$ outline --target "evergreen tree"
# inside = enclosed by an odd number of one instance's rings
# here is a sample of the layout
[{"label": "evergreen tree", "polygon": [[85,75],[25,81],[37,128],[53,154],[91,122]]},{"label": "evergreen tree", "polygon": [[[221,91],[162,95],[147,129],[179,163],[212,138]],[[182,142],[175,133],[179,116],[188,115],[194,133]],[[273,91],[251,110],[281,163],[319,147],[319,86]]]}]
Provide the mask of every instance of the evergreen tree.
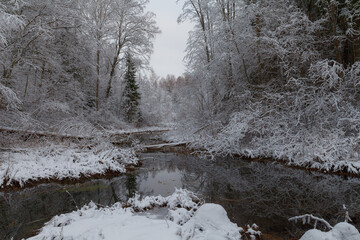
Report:
[{"label": "evergreen tree", "polygon": [[138,84],[136,82],[136,68],[130,54],[127,54],[126,59],[126,65],[127,69],[125,75],[125,83],[126,85],[124,91],[124,97],[123,108],[126,114],[126,115],[128,122],[139,122],[141,117],[139,107],[140,95],[138,90],[139,88]]}]

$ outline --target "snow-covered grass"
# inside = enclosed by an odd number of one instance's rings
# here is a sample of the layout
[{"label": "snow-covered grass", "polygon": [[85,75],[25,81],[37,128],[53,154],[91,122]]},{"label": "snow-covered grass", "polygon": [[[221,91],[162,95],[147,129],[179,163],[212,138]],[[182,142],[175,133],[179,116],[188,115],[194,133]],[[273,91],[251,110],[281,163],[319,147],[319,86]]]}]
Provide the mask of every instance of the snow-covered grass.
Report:
[{"label": "snow-covered grass", "polygon": [[[58,216],[56,216],[45,225],[37,236],[30,238],[31,240],[60,239],[111,239],[134,240],[148,239],[159,240],[170,240],[174,239],[181,240],[187,240],[191,239],[204,240],[208,239],[219,240],[234,240],[241,239],[241,233],[245,233],[243,229],[230,221],[225,210],[220,205],[214,204],[205,204],[192,193],[186,190],[178,189],[170,196],[166,197],[159,196],[155,197],[146,197],[141,200],[138,195],[128,201],[126,209],[122,204],[117,203],[112,206],[99,208],[96,204],[91,203],[76,211]],[[166,216],[160,216],[155,213],[147,213],[145,214],[141,212],[156,207],[166,207],[168,212]],[[260,234],[257,231],[253,234]]]},{"label": "snow-covered grass", "polygon": [[86,147],[81,147],[73,144],[69,146],[61,145],[52,145],[34,148],[29,148],[12,151],[0,152],[0,159],[3,159],[0,163],[0,188],[11,186],[17,183],[21,187],[29,181],[35,181],[47,179],[54,179],[58,180],[69,179],[76,179],[97,174],[104,174],[109,171],[122,173],[126,171],[126,165],[131,164],[136,164],[138,161],[134,149],[121,149],[113,147],[111,144],[102,144],[95,146],[90,149]]}]

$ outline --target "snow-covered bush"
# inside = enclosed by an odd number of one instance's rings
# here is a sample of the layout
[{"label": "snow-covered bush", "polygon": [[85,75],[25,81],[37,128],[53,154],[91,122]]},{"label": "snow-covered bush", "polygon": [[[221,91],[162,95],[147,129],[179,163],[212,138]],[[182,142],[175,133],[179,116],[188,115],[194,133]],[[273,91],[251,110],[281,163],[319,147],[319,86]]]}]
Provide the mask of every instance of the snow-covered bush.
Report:
[{"label": "snow-covered bush", "polygon": [[188,211],[196,211],[199,206],[204,202],[200,199],[193,193],[185,189],[176,189],[174,193],[168,197],[156,196],[158,197],[150,196],[146,196],[143,198],[138,194],[128,200],[128,205],[132,208],[137,211],[142,211],[154,208],[155,207],[162,207],[167,206],[169,209],[174,210],[181,208],[185,209]]},{"label": "snow-covered bush", "polygon": [[0,100],[1,98],[0,106],[1,108],[1,105],[5,105],[6,109],[9,110],[18,110],[22,103],[22,102],[18,97],[16,93],[11,89],[1,84],[1,81],[0,84]]},{"label": "snow-covered bush", "polygon": [[348,68],[334,61],[325,60],[311,65],[305,78],[291,78],[284,87],[284,90],[280,92],[276,89],[267,88],[260,99],[248,100],[247,106],[230,116],[229,123],[220,129],[217,134],[205,134],[211,132],[205,128],[201,133],[197,132],[193,138],[189,138],[195,148],[204,148],[212,156],[217,155],[238,154],[249,157],[270,157],[276,159],[286,160],[291,164],[320,169],[327,171],[344,171],[355,174],[360,173],[360,165],[358,158],[360,151],[359,145],[360,123],[360,112],[358,106],[359,97],[356,88],[360,83],[360,64],[357,63]]}]

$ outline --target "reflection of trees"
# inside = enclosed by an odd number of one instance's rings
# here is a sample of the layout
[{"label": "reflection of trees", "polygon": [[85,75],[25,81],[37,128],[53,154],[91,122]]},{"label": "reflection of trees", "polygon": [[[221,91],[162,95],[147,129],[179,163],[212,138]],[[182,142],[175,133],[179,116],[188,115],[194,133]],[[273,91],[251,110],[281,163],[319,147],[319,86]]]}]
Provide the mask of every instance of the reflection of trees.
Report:
[{"label": "reflection of trees", "polygon": [[131,174],[127,175],[125,184],[127,191],[127,198],[131,198],[134,197],[135,194],[137,190],[137,185],[136,176],[134,175],[129,175]]},{"label": "reflection of trees", "polygon": [[83,184],[79,184],[64,186],[54,184],[42,185],[33,188],[25,189],[21,191],[10,193],[0,193],[0,239],[10,239],[12,236],[15,239],[21,239],[35,233],[34,231],[41,228],[45,222],[49,221],[55,215],[72,211],[76,209],[75,205],[70,197],[65,190],[68,190],[79,207],[92,201],[101,205],[109,205],[119,200],[126,201],[127,190],[125,186],[126,177],[122,176],[109,180],[96,180],[87,182]]},{"label": "reflection of trees", "polygon": [[166,169],[173,172],[174,166],[184,173],[182,180],[183,187],[205,197],[208,202],[219,203],[225,207],[231,220],[236,222],[240,225],[256,222],[267,232],[292,232],[301,231],[302,226],[291,223],[286,220],[290,217],[307,213],[312,213],[328,220],[333,224],[343,220],[344,214],[341,205],[345,204],[349,207],[351,215],[360,215],[360,179],[345,179],[341,177],[308,172],[284,167],[278,164],[244,161],[230,159],[219,159],[215,162],[203,160],[189,156],[181,156],[166,154],[150,154],[153,158],[158,160],[151,163],[148,167],[154,170],[154,174],[159,169]]},{"label": "reflection of trees", "polygon": [[[311,213],[329,220],[333,224],[343,219],[343,215],[342,204],[347,204],[353,216],[360,214],[360,179],[352,179],[346,180],[340,177],[308,172],[284,167],[278,164],[242,161],[229,159],[220,159],[216,162],[202,161],[189,161],[183,180],[186,181],[197,182],[198,191],[206,196],[207,201],[216,202],[222,204],[226,209],[230,218],[241,225],[253,222],[257,223],[268,231],[285,231],[289,228],[295,227],[286,220],[292,216],[300,215],[306,213]],[[197,181],[197,179],[202,179],[202,181]]]}]

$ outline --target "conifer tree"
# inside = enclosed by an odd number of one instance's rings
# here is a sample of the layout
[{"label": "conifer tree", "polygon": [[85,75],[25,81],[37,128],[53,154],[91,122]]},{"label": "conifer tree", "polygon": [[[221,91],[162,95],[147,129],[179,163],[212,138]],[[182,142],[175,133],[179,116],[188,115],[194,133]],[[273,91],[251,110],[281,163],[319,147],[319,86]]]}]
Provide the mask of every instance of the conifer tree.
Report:
[{"label": "conifer tree", "polygon": [[132,122],[135,123],[140,121],[140,116],[141,118],[139,107],[140,96],[139,91],[139,87],[137,83],[136,82],[136,68],[134,63],[130,54],[128,53],[126,57],[126,66],[127,68],[124,79],[126,85],[124,91],[124,97],[123,108],[125,112],[128,122]]}]

